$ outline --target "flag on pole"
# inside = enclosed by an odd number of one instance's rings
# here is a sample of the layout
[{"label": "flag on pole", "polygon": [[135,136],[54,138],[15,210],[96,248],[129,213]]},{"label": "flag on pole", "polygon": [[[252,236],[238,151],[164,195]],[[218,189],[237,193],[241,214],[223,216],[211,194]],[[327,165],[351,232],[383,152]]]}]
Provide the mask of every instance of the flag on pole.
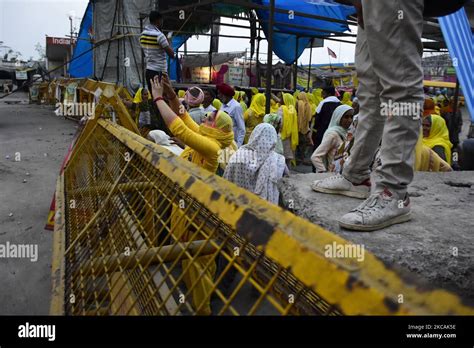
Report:
[{"label": "flag on pole", "polygon": [[329,56],[330,56],[336,59],[337,57],[334,51],[332,51],[328,46],[327,50],[328,48],[328,52]]}]

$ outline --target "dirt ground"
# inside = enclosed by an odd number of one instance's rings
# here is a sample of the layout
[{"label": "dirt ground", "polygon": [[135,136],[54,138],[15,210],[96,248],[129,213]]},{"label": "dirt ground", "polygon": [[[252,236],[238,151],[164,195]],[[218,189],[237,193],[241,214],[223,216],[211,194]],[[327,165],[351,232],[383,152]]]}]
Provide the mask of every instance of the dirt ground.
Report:
[{"label": "dirt ground", "polygon": [[[35,105],[28,105],[27,95],[19,93],[0,100],[0,245],[13,244],[38,245],[38,258],[36,262],[23,258],[0,258],[0,315],[48,315],[51,293],[51,280],[52,232],[44,229],[60,166],[75,131],[76,123],[54,115],[51,107]],[[21,156],[19,161],[15,161],[17,153]]]}]

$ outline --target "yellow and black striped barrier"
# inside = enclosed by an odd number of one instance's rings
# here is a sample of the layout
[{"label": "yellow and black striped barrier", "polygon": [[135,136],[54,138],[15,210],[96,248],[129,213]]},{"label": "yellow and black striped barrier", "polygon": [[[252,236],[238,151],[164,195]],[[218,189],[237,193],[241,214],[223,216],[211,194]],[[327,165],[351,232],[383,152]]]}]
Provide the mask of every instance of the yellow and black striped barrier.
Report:
[{"label": "yellow and black striped barrier", "polygon": [[[89,119],[57,184],[53,266],[53,290],[51,314],[64,315],[400,315],[435,314],[474,315],[474,309],[462,304],[457,296],[444,290],[422,290],[414,284],[409,284],[396,272],[366,250],[363,259],[330,257],[327,253],[328,246],[350,247],[351,243],[192,164],[140,136],[120,100],[116,89],[102,97],[93,118]],[[109,106],[122,115],[115,122],[103,113]]]}]

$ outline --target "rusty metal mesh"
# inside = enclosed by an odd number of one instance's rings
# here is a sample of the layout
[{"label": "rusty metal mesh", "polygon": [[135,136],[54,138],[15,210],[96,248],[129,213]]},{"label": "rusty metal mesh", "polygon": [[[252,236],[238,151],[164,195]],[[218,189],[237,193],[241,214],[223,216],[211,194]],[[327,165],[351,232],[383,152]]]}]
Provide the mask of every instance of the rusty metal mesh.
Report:
[{"label": "rusty metal mesh", "polygon": [[65,313],[71,315],[258,315],[315,314],[332,315],[338,313],[316,294],[305,286],[288,271],[269,259],[257,248],[226,225],[196,199],[138,154],[138,149],[132,150],[103,127],[97,125],[86,141],[77,149],[64,173],[65,190]]}]

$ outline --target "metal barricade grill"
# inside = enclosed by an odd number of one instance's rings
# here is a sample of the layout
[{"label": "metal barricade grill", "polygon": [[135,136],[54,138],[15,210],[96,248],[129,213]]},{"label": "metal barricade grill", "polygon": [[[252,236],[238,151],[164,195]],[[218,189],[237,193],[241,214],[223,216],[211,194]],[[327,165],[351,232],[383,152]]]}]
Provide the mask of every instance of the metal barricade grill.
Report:
[{"label": "metal barricade grill", "polygon": [[[293,276],[226,225],[215,215],[152,165],[115,138],[99,125],[91,137],[78,149],[79,153],[65,170],[66,234],[65,302],[67,314],[77,315],[104,314],[176,315],[181,314],[282,314],[290,313],[311,314],[335,314],[328,304],[307,288]],[[287,301],[290,295],[295,296],[294,301]],[[182,225],[188,226],[185,230],[178,228]]]},{"label": "metal barricade grill", "polygon": [[[473,314],[472,308],[464,306],[458,297],[443,290],[421,290],[415,285],[405,283],[396,272],[388,268],[372,254],[366,251],[364,261],[329,258],[324,255],[324,247],[334,242],[344,245],[349,242],[278,207],[184,160],[109,119],[101,118],[104,107],[86,125],[63,173],[59,178],[56,191],[56,212],[53,257],[53,295],[50,313],[71,315],[272,315],[409,314]],[[116,95],[101,99],[101,103],[120,108]]]}]

